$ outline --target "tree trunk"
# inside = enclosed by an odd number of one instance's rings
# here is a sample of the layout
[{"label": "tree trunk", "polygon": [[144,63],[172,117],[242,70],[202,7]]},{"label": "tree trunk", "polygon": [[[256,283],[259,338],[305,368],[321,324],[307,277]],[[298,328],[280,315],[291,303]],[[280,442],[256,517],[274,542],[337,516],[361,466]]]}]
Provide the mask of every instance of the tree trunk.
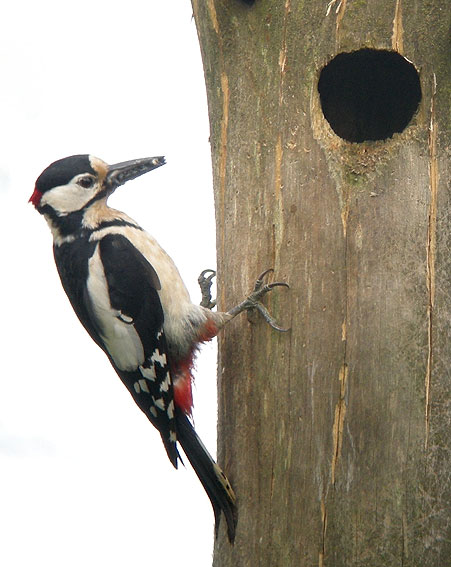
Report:
[{"label": "tree trunk", "polygon": [[[192,0],[202,51],[209,106],[217,229],[219,307],[228,309],[248,294],[256,277],[266,268],[275,268],[275,279],[290,282],[291,290],[276,288],[264,302],[280,324],[291,327],[290,333],[277,333],[256,316],[249,325],[245,317],[229,325],[219,340],[219,458],[237,493],[239,516],[235,546],[229,544],[222,526],[215,548],[215,567],[271,566],[442,566],[450,564],[450,424],[449,385],[450,347],[450,235],[446,153],[449,142],[449,89],[447,27],[444,4],[439,0],[318,1],[308,2],[257,0],[252,6],[238,0]],[[354,57],[336,55],[355,51]]]}]

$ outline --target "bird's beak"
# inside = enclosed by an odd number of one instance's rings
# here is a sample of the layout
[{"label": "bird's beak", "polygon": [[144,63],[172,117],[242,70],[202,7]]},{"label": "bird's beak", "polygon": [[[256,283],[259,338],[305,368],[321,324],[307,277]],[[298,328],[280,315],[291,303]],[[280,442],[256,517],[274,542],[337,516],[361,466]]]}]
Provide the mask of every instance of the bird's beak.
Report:
[{"label": "bird's beak", "polygon": [[165,164],[165,158],[162,156],[138,159],[119,163],[109,166],[104,183],[107,189],[112,192],[118,187],[122,185],[128,181],[138,177]]}]

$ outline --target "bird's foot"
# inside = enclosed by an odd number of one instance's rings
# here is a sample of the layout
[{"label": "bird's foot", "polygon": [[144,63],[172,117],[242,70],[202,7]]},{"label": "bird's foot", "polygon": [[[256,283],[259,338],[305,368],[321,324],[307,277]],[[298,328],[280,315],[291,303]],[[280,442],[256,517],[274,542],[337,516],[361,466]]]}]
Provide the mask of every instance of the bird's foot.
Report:
[{"label": "bird's foot", "polygon": [[[213,300],[211,294],[211,288],[213,281],[213,279],[216,275],[216,271],[209,269],[205,269],[207,270],[202,271],[198,278],[198,282],[201,290],[202,297],[201,306],[211,310],[216,306],[216,300]],[[210,275],[207,276],[208,272]]]},{"label": "bird's foot", "polygon": [[280,327],[264,305],[260,301],[263,297],[265,295],[276,287],[280,287],[281,286],[289,288],[289,285],[285,282],[275,282],[264,284],[264,279],[267,274],[275,271],[272,269],[268,269],[261,274],[256,281],[253,292],[241,303],[227,312],[233,317],[244,311],[250,311],[254,310],[258,311],[267,323],[274,329],[280,332],[285,332],[290,329]]}]

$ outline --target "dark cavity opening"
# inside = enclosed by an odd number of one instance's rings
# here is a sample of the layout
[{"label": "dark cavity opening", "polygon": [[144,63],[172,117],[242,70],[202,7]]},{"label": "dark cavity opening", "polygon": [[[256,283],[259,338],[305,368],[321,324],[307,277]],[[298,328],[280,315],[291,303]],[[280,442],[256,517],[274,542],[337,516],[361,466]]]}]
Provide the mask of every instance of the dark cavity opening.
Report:
[{"label": "dark cavity opening", "polygon": [[351,142],[362,142],[366,140],[383,140],[391,137],[394,133],[403,131],[411,120],[418,107],[421,97],[421,88],[418,74],[413,64],[395,51],[362,49],[351,53],[340,53],[323,68],[319,76],[318,88],[322,109],[325,117],[336,134]]}]

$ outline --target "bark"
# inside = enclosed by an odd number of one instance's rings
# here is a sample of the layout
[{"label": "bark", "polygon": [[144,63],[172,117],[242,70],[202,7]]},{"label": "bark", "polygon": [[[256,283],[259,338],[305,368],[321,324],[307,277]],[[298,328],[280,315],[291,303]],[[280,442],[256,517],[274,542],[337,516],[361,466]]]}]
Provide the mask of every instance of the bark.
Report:
[{"label": "bark", "polygon": [[[219,342],[219,460],[238,494],[239,518],[235,546],[228,544],[223,526],[215,545],[214,566],[436,566],[449,564],[451,553],[450,512],[450,427],[449,376],[450,350],[450,199],[448,166],[450,81],[448,66],[447,22],[442,1],[401,0],[308,2],[258,0],[251,6],[237,0],[192,0],[202,53],[209,106],[217,229],[219,307],[228,309],[247,295],[260,271],[273,266],[276,279],[290,282],[291,290],[275,289],[265,302],[280,324],[291,327],[290,333],[278,334],[259,319],[234,321],[223,333]],[[406,128],[387,139],[352,143],[337,135],[324,116],[317,87],[321,69],[338,54],[365,48],[397,50],[418,69],[422,96],[417,110]],[[340,95],[332,111],[346,125],[348,108]]]}]

